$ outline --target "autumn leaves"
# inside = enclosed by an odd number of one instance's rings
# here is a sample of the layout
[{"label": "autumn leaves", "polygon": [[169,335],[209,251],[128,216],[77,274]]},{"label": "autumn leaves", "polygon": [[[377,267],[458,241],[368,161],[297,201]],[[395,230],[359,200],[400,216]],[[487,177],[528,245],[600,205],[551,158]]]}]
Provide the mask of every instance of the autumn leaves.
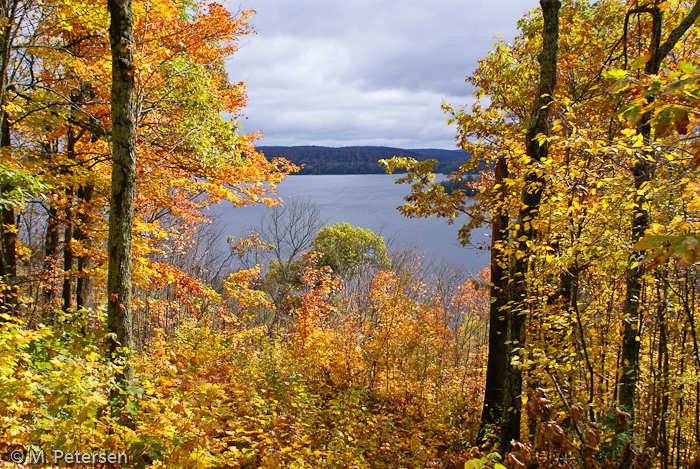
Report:
[{"label": "autumn leaves", "polygon": [[[392,162],[412,170],[404,179],[415,187],[406,211],[452,217],[464,211],[470,215],[469,229],[486,221],[493,224],[492,300],[491,343],[494,359],[489,361],[485,400],[492,411],[484,411],[484,422],[502,430],[501,450],[507,450],[512,437],[531,438],[537,450],[540,430],[531,419],[510,418],[519,412],[522,400],[537,399],[534,389],[546,389],[559,414],[544,420],[542,429],[564,425],[577,404],[586,410],[578,425],[603,431],[583,454],[584,436],[573,431],[560,435],[559,454],[577,455],[577,464],[595,468],[607,458],[629,468],[636,455],[658,454],[663,468],[699,450],[686,428],[698,419],[680,411],[694,402],[694,391],[675,380],[674,376],[696,376],[694,338],[697,280],[697,126],[698,29],[694,25],[700,11],[699,2],[655,2],[623,4],[619,2],[564,2],[560,11],[558,49],[554,62],[547,34],[554,26],[546,15],[556,2],[542,2],[542,9],[520,21],[521,35],[509,45],[500,40],[468,80],[476,89],[477,100],[468,110],[444,106],[456,126],[461,147],[496,169],[487,175],[476,204],[467,206],[465,194],[446,194],[430,180],[429,167],[405,161]],[[521,397],[504,402],[499,392],[513,374],[527,385],[510,393]],[[626,425],[610,424],[612,417],[626,416]],[[534,88],[549,79],[549,89]],[[546,123],[537,123],[550,112]]]}]

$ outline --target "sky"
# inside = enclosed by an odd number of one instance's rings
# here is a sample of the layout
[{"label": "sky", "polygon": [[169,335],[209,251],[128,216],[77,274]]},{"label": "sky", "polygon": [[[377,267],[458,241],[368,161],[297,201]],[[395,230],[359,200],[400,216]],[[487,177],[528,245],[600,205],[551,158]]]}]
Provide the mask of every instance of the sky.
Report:
[{"label": "sky", "polygon": [[443,100],[457,108],[473,102],[472,89],[465,81],[499,36],[510,42],[517,33],[517,20],[539,4],[536,0],[241,0],[227,5],[230,11],[253,9],[252,25],[257,33],[242,39],[239,50],[227,63],[230,80],[246,82],[249,101],[241,124],[245,133],[261,131],[264,137],[256,144],[287,146],[308,145],[331,146],[377,145],[404,148],[429,148],[456,149],[455,128],[446,124],[447,117],[440,108]]}]

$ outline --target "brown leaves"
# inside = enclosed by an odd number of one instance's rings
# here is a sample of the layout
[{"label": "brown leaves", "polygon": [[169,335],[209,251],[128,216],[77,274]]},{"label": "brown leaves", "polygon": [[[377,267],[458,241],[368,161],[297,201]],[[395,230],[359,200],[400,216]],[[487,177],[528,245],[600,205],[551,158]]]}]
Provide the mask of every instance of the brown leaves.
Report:
[{"label": "brown leaves", "polygon": [[517,456],[512,453],[508,453],[504,460],[504,466],[508,469],[526,469],[527,465]]},{"label": "brown leaves", "polygon": [[528,401],[528,412],[530,416],[543,421],[553,420],[556,411],[552,405],[552,401],[547,398],[547,390],[542,388],[537,388],[535,392],[536,396]]},{"label": "brown leaves", "polygon": [[540,445],[547,448],[552,451],[566,452],[571,449],[571,443],[567,437],[563,429],[556,421],[551,420],[543,423],[542,429],[539,435],[540,441]]},{"label": "brown leaves", "polygon": [[596,423],[589,423],[588,427],[584,429],[583,434],[587,444],[590,448],[595,448],[599,445],[601,436],[601,425]]},{"label": "brown leaves", "polygon": [[513,441],[511,444],[511,451],[505,456],[503,464],[507,469],[526,469],[538,466],[538,462],[531,447],[528,445],[518,442]]},{"label": "brown leaves", "polygon": [[615,431],[618,432],[623,431],[629,428],[629,420],[631,419],[631,415],[628,413],[623,411],[618,408],[615,411]]},{"label": "brown leaves", "polygon": [[655,132],[658,137],[666,137],[672,134],[674,130],[680,135],[686,135],[688,132],[688,128],[691,123],[689,117],[688,111],[682,108],[668,107],[660,111],[655,121]]}]

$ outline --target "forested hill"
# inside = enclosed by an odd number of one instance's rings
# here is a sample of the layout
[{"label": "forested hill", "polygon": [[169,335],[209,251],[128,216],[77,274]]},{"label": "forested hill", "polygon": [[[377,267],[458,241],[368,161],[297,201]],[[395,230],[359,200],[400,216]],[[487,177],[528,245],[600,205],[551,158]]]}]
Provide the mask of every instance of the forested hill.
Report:
[{"label": "forested hill", "polygon": [[436,172],[448,172],[453,171],[460,165],[468,161],[471,155],[465,151],[459,150],[425,149],[405,149],[375,146],[354,146],[337,148],[317,146],[258,146],[257,150],[261,151],[269,159],[279,157],[287,159],[295,164],[303,167],[298,174],[377,174],[384,173],[384,169],[377,163],[381,159],[388,159],[394,157],[410,157],[420,161],[428,159],[436,159],[440,162],[435,167]]}]

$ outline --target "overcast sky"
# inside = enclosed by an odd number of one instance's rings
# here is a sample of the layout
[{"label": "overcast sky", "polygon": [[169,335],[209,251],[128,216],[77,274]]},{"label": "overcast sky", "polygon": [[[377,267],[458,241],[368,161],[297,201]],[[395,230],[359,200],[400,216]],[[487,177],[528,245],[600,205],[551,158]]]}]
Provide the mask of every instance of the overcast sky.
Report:
[{"label": "overcast sky", "polygon": [[257,10],[252,22],[257,34],[244,38],[241,50],[227,62],[231,81],[246,81],[249,100],[243,123],[243,132],[262,131],[263,137],[257,145],[315,145],[330,146],[377,145],[405,148],[455,148],[455,129],[446,125],[447,116],[439,109],[443,99],[456,107],[472,102],[471,88],[464,81],[500,35],[509,41],[515,37],[517,20],[539,3],[535,0],[247,0],[239,4],[234,1],[228,8]]}]

